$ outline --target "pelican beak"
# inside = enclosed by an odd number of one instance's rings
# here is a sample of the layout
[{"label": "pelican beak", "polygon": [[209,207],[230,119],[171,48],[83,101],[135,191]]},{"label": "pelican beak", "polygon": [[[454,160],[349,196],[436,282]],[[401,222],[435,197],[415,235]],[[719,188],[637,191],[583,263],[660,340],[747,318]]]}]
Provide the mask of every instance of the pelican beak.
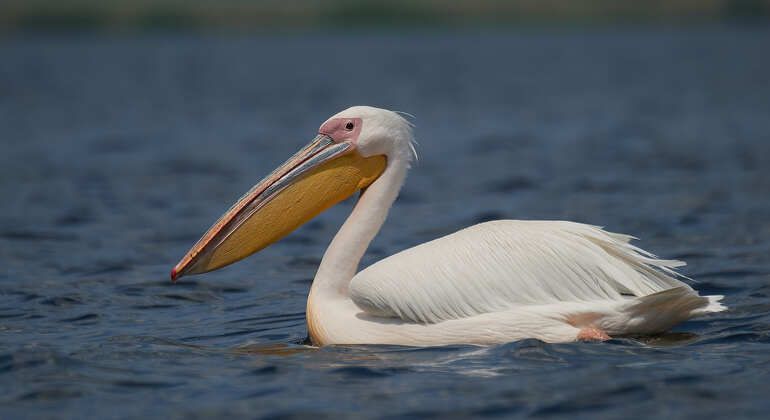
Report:
[{"label": "pelican beak", "polygon": [[171,279],[175,280],[184,275],[208,272],[238,261],[274,243],[323,211],[371,184],[385,169],[387,159],[381,155],[366,158],[360,155],[352,142],[335,142],[329,135],[319,134],[306,146],[248,191],[212,226],[171,271]]}]

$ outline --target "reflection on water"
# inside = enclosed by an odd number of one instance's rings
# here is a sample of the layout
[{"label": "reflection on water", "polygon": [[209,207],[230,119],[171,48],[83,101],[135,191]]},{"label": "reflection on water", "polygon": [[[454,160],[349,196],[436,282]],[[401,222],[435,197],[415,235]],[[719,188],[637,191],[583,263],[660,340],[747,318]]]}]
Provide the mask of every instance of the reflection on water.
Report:
[{"label": "reflection on water", "polygon": [[269,355],[290,356],[302,352],[311,352],[319,349],[317,347],[301,345],[292,345],[281,343],[271,343],[261,344],[256,343],[252,344],[239,345],[231,350],[236,354],[257,355]]},{"label": "reflection on water", "polygon": [[651,346],[659,346],[663,347],[668,346],[686,345],[697,341],[699,337],[697,334],[690,332],[668,332],[658,335],[642,337],[634,337],[641,342]]},{"label": "reflection on water", "polygon": [[[396,37],[376,34],[253,37],[177,36],[7,39],[0,43],[0,195],[0,359],[0,418],[64,416],[188,417],[337,416],[346,413],[383,417],[420,416],[625,416],[629,413],[671,417],[766,416],[770,345],[770,149],[769,32],[763,29],[704,28],[687,31],[648,30],[563,33],[414,34]],[[317,349],[306,345],[305,301],[319,258],[353,203],[347,201],[265,251],[224,270],[170,284],[168,270],[211,223],[246,189],[308,140],[327,116],[352,104],[371,104],[415,113],[420,156],[384,228],[365,257],[364,264],[473,223],[495,218],[570,219],[640,236],[642,246],[662,256],[687,260],[685,272],[703,294],[723,294],[730,311],[689,322],[660,337],[617,338],[604,343],[546,344],[531,339],[492,347],[454,346],[421,349],[385,346],[342,346]],[[350,59],[364,50],[367,59]]]}]

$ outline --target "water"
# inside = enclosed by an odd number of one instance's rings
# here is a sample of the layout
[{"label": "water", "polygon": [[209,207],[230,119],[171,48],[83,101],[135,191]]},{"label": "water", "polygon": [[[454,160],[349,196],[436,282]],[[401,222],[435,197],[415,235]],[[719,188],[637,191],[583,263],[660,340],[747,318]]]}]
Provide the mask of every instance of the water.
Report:
[{"label": "water", "polygon": [[[427,416],[644,417],[765,416],[770,407],[770,110],[770,31],[765,29],[702,28],[679,31],[660,29],[462,33],[389,35],[360,33],[271,36],[41,36],[0,40],[0,262],[0,417],[333,417],[344,414],[389,418]],[[665,257],[687,260],[684,273],[698,280],[696,287],[705,294],[724,294],[729,311],[690,322],[661,337],[556,345],[530,340],[485,348],[459,346],[425,349],[372,346],[305,348],[304,300],[323,250],[353,204],[345,202],[265,251],[222,271],[170,283],[167,272],[204,231],[244,191],[308,140],[325,117],[353,103],[377,105],[415,113],[420,157],[389,219],[365,258],[364,264],[476,222],[493,218],[566,219],[601,225],[640,237],[642,246]]]}]

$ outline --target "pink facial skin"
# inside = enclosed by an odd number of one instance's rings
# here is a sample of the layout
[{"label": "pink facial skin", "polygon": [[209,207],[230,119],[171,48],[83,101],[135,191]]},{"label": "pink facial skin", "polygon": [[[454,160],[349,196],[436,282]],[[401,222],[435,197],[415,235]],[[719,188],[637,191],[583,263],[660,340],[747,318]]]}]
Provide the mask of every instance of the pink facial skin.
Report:
[{"label": "pink facial skin", "polygon": [[319,134],[323,134],[328,136],[338,143],[345,141],[349,141],[356,144],[362,128],[362,118],[335,118],[327,121],[319,128]]}]

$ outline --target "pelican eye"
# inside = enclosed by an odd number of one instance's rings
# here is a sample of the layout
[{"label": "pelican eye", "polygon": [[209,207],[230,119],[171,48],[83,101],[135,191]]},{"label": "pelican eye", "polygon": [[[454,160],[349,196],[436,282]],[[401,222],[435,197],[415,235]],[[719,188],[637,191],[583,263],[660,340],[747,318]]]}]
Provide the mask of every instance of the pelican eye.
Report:
[{"label": "pelican eye", "polygon": [[345,126],[345,129],[349,131],[354,129],[354,123],[352,121],[348,121]]}]

